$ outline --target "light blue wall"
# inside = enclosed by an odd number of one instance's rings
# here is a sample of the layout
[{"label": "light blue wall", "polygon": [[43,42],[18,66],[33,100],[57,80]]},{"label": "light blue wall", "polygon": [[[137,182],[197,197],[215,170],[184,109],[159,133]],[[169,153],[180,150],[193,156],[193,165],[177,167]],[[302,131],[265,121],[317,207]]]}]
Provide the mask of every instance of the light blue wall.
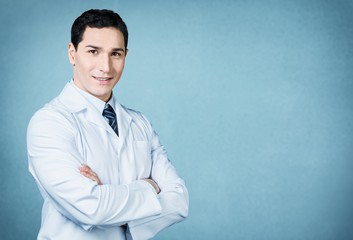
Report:
[{"label": "light blue wall", "polygon": [[1,121],[0,216],[0,239],[34,239],[40,226],[40,210],[42,201],[33,179],[28,172],[25,141],[26,128],[30,118],[35,111],[58,94],[72,74],[66,51],[72,22],[83,11],[92,8],[110,8],[120,13],[127,23],[130,33],[129,51],[125,72],[116,90],[121,103],[144,112],[148,116],[168,150],[170,158],[186,181],[190,192],[190,214],[187,220],[162,232],[156,239],[267,239],[271,240],[296,239],[353,239],[353,4],[351,0],[321,1],[307,0],[285,1],[276,0],[170,1],[72,0],[50,1],[2,0],[0,14]]}]

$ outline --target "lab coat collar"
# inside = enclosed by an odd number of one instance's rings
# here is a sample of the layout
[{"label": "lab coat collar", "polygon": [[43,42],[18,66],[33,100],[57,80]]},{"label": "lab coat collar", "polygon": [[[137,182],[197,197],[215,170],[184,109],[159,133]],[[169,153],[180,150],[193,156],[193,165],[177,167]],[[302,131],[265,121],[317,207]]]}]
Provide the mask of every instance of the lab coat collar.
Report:
[{"label": "lab coat collar", "polygon": [[88,103],[80,93],[69,83],[67,83],[62,91],[58,97],[58,101],[60,101],[65,107],[68,111],[72,113],[76,113],[88,108]]},{"label": "lab coat collar", "polygon": [[[65,108],[73,114],[84,114],[85,119],[100,127],[104,127],[106,131],[117,137],[116,133],[114,131],[105,120],[95,107],[91,104],[68,82],[57,99],[65,106]],[[119,139],[124,138],[128,135],[130,126],[132,119],[125,108],[120,105],[117,100],[113,94],[115,108],[117,116],[119,133]]]}]

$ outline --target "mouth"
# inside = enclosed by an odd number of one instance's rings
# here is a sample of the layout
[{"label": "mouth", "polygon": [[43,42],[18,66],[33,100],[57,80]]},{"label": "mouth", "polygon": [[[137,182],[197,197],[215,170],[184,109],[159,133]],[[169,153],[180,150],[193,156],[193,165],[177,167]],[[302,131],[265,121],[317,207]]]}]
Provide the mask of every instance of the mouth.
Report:
[{"label": "mouth", "polygon": [[99,77],[93,76],[94,79],[98,81],[108,81],[114,78],[110,77]]},{"label": "mouth", "polygon": [[112,77],[102,77],[92,76],[94,80],[95,79],[100,85],[106,85],[110,83],[110,81],[114,78]]}]

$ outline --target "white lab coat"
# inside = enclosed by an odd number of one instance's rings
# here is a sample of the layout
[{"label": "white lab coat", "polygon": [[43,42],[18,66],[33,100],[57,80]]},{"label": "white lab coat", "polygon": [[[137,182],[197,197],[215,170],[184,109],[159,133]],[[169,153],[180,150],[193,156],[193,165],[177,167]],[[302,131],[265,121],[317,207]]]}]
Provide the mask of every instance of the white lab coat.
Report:
[{"label": "white lab coat", "polygon": [[[142,114],[122,106],[114,99],[119,129],[119,138],[99,112],[68,82],[59,96],[46,105],[33,116],[28,126],[27,141],[29,164],[29,169],[36,181],[44,200],[42,212],[42,225],[37,239],[55,239],[62,240],[73,239],[96,240],[125,239],[125,228],[120,226],[127,224],[133,239],[149,239],[164,228],[184,219],[188,213],[188,193],[184,183],[167,157],[166,152],[149,122]],[[84,163],[88,164],[98,175],[104,185],[99,185],[95,182],[81,175],[78,168]],[[157,195],[153,187],[142,179],[151,177],[160,187],[161,193]]]}]

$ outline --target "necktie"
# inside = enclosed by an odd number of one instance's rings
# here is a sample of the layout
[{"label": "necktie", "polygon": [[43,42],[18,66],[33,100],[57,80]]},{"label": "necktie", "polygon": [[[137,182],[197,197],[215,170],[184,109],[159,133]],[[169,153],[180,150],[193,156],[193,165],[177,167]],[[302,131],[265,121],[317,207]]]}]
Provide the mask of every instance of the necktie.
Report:
[{"label": "necktie", "polygon": [[117,123],[116,114],[114,110],[111,106],[112,105],[107,104],[106,105],[103,111],[102,115],[108,119],[109,123],[109,124],[118,136],[119,136],[118,127]]}]

